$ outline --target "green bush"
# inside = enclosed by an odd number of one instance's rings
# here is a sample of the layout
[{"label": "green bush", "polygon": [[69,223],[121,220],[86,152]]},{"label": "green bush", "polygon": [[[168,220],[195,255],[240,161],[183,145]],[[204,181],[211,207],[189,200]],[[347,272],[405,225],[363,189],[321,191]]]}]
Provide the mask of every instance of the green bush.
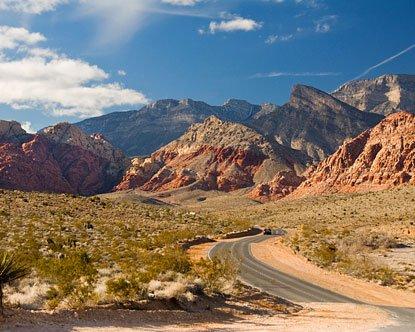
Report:
[{"label": "green bush", "polygon": [[106,281],[106,290],[107,294],[114,298],[115,300],[119,301],[138,300],[143,299],[147,297],[147,289],[146,285],[141,282],[137,277],[132,276],[128,278],[117,278]]},{"label": "green bush", "polygon": [[193,264],[193,271],[194,275],[202,280],[205,292],[210,293],[224,293],[232,291],[235,285],[238,271],[239,270],[238,265],[235,260],[233,260],[230,256],[223,258],[203,259]]}]

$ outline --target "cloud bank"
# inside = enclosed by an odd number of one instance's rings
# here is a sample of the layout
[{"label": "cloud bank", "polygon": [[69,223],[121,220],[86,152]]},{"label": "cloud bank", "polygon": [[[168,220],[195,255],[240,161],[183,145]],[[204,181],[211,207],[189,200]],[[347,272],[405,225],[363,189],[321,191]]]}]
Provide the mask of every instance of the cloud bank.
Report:
[{"label": "cloud bank", "polygon": [[81,60],[68,57],[46,48],[38,47],[39,42],[46,41],[46,37],[40,34],[31,32],[25,29],[6,26],[0,26],[0,52],[4,52],[0,57],[0,103],[6,104],[15,109],[39,109],[56,116],[66,116],[87,117],[101,115],[104,109],[115,106],[143,104],[148,102],[146,96],[140,92],[131,89],[127,89],[115,82],[108,82],[109,76],[105,71],[98,67]]}]

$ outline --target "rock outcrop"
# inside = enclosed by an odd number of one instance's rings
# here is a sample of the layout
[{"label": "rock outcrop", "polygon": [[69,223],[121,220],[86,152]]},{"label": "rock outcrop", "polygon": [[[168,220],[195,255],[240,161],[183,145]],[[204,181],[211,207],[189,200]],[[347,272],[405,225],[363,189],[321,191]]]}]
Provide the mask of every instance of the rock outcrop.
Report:
[{"label": "rock outcrop", "polygon": [[102,159],[107,161],[108,163],[105,171],[109,178],[117,179],[122,177],[124,171],[129,165],[129,161],[121,150],[113,147],[105,138],[102,134],[93,134],[89,136],[80,130],[77,126],[67,123],[59,123],[57,125],[45,128],[40,133],[56,143],[56,144],[61,145],[67,144],[88,151]]},{"label": "rock outcrop", "polygon": [[362,112],[324,92],[308,86],[296,85],[293,89],[290,100],[287,104],[280,107],[270,104],[263,105],[262,110],[254,116],[249,125],[266,137],[271,137],[280,144],[305,153],[315,162],[319,162],[334,152],[347,139],[352,138],[381,121],[383,117],[376,114]]},{"label": "rock outcrop", "polygon": [[28,136],[28,135],[18,122],[14,121],[8,121],[0,120],[0,143],[5,142],[17,142],[24,141]]},{"label": "rock outcrop", "polygon": [[[77,128],[68,124],[62,124],[48,128],[45,132],[34,135],[28,134],[15,122],[1,121],[0,126],[0,188],[30,191],[36,191],[90,195],[110,190],[120,179],[125,168],[127,161],[120,151],[110,148],[107,142],[100,141],[83,133]],[[97,150],[92,147],[96,144]]]},{"label": "rock outcrop", "polygon": [[415,113],[415,75],[384,75],[373,79],[357,80],[345,84],[333,93],[333,96],[353,106],[362,111],[365,111],[388,115],[395,112],[404,111]]},{"label": "rock outcrop", "polygon": [[344,143],[338,151],[315,167],[309,168],[305,174],[306,179],[290,197],[299,197],[307,195],[326,194],[341,192],[355,192],[385,189],[403,184],[415,184],[415,115],[407,112],[399,112],[389,116],[372,129],[366,131],[355,138]]},{"label": "rock outcrop", "polygon": [[277,200],[285,197],[292,193],[305,179],[305,177],[297,175],[294,171],[279,171],[274,179],[269,182],[258,185],[250,194],[250,197],[256,200],[262,201]]},{"label": "rock outcrop", "polygon": [[181,137],[152,154],[150,158],[143,160],[136,159],[116,189],[122,190],[139,188],[148,191],[163,191],[191,185],[200,189],[209,190],[233,191],[242,188],[251,187],[266,182],[271,181],[278,171],[294,171],[301,172],[304,168],[308,161],[306,156],[296,151],[290,150],[276,143],[271,143],[261,135],[244,125],[222,121],[213,115],[206,119],[203,123],[194,125]]}]

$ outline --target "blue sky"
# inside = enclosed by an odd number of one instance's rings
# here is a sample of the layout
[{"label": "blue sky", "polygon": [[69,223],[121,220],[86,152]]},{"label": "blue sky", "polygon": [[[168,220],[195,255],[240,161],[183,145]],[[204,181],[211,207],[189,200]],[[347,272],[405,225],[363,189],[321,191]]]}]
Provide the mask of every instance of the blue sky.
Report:
[{"label": "blue sky", "polygon": [[413,18],[415,11],[415,1],[409,0],[331,0],[54,0],[0,0],[0,118],[24,122],[26,127],[35,130],[60,121],[77,121],[82,118],[106,113],[115,110],[137,109],[149,101],[165,98],[190,98],[220,105],[229,98],[245,99],[253,103],[272,102],[281,104],[288,100],[293,83],[303,83],[328,91],[356,77],[372,77],[387,73],[415,73],[415,24]]}]

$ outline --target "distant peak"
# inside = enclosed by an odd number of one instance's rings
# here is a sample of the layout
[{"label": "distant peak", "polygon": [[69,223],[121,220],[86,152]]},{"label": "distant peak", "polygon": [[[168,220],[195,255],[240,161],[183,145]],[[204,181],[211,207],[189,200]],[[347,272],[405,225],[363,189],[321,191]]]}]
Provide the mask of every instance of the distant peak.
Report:
[{"label": "distant peak", "polygon": [[148,106],[151,108],[168,108],[178,106],[180,102],[178,100],[172,99],[161,99],[163,100],[158,100],[149,104]]},{"label": "distant peak", "polygon": [[233,99],[228,99],[223,105],[223,106],[228,107],[252,107],[253,105],[245,100],[237,99],[235,99],[231,98]]},{"label": "distant peak", "polygon": [[13,140],[18,139],[23,136],[27,135],[26,131],[21,127],[21,124],[15,121],[10,121],[0,120],[0,138],[4,140],[10,139]]},{"label": "distant peak", "polygon": [[328,94],[322,91],[310,86],[297,84],[293,88],[291,94],[290,101],[291,103],[295,103],[299,100],[311,100],[315,98],[326,98],[328,97],[333,98]]}]

